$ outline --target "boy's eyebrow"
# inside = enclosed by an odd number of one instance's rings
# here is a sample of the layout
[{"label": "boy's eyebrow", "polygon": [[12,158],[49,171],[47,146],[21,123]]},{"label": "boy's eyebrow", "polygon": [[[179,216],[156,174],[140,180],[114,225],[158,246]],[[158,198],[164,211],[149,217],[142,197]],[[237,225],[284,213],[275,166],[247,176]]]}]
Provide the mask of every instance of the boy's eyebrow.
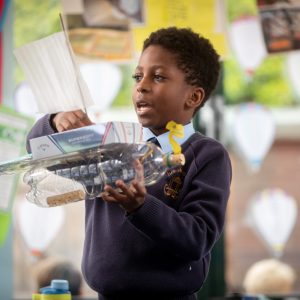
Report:
[{"label": "boy's eyebrow", "polygon": [[[162,65],[154,65],[149,68],[151,69],[161,69],[159,68],[163,69],[166,67]],[[143,70],[143,67],[138,65],[136,68],[136,70]]]}]

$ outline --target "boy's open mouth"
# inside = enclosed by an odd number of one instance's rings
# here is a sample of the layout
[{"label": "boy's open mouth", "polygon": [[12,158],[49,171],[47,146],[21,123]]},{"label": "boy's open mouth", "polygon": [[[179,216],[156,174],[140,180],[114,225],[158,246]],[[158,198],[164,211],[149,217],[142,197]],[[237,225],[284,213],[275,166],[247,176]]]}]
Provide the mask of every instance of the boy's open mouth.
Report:
[{"label": "boy's open mouth", "polygon": [[149,105],[150,104],[144,101],[140,101],[136,103],[137,111],[140,115],[141,114],[148,112],[150,109],[151,111],[151,106]]}]

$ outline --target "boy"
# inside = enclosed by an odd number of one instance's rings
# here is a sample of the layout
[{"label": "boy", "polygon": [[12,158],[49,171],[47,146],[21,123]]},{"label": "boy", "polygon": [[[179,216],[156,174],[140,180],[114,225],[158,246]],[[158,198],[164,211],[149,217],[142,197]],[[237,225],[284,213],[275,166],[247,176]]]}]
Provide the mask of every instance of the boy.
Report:
[{"label": "boy", "polygon": [[[146,188],[143,181],[142,164],[136,163],[137,178],[127,186],[120,180],[116,182],[119,192],[106,185],[104,192],[94,201],[86,201],[86,231],[82,267],[84,276],[87,282],[99,295],[99,299],[196,299],[195,293],[200,289],[208,273],[211,249],[222,232],[231,179],[231,167],[228,154],[221,144],[194,131],[191,120],[196,111],[203,106],[215,87],[220,69],[219,58],[209,41],[188,29],[180,29],[173,27],[155,31],[145,40],[142,53],[133,77],[135,81],[132,98],[138,118],[144,129],[142,137],[146,140],[156,137],[164,153],[171,151],[166,124],[171,120],[184,125],[184,138],[180,141],[186,160],[185,166],[172,168],[155,184]],[[82,111],[58,113],[54,116],[45,116],[31,131],[29,138],[54,132],[54,130],[62,131],[90,124],[88,117]]]}]

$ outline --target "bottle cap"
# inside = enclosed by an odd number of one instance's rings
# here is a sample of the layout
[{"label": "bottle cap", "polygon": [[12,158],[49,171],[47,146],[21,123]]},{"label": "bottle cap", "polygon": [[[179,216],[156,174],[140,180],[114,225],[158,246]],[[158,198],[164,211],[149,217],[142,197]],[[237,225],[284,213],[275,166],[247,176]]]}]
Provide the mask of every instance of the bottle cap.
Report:
[{"label": "bottle cap", "polygon": [[67,280],[57,279],[53,279],[51,282],[51,288],[56,289],[64,290],[68,291],[69,289],[69,282]]},{"label": "bottle cap", "polygon": [[42,298],[39,300],[72,300],[72,298],[71,294],[41,294]]},{"label": "bottle cap", "polygon": [[34,293],[33,295],[32,293],[32,300],[41,300],[41,294]]}]

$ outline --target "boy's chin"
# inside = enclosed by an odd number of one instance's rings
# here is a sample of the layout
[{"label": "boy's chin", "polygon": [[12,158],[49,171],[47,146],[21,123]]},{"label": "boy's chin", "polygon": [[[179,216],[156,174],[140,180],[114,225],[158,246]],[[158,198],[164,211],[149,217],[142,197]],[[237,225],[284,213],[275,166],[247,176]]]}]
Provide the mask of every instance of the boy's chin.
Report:
[{"label": "boy's chin", "polygon": [[142,126],[142,127],[150,129],[150,130],[156,134],[160,134],[165,132],[167,131],[166,126],[167,122],[166,124],[158,124],[154,122],[151,120],[142,118],[138,118],[139,122]]},{"label": "boy's chin", "polygon": [[152,128],[154,124],[150,121],[148,120],[143,119],[145,118],[138,118],[139,122],[143,127],[151,129]]}]

